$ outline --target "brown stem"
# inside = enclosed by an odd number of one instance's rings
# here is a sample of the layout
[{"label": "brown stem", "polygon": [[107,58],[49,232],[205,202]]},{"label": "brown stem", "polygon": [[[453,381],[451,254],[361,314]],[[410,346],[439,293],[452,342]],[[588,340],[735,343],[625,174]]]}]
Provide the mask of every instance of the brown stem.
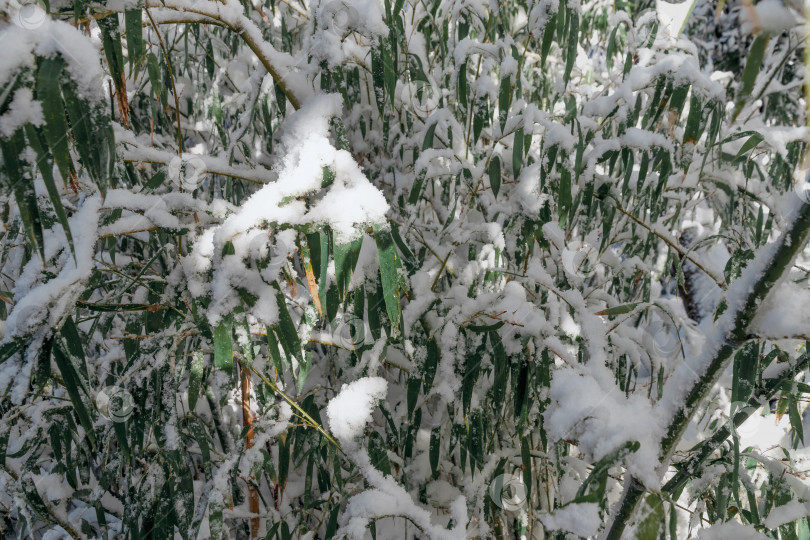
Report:
[{"label": "brown stem", "polygon": [[[250,408],[250,370],[243,367],[241,370],[241,394],[242,406],[243,426],[247,427],[246,442],[246,448],[249,449],[253,447],[254,434],[252,416]],[[258,515],[259,511],[259,495],[255,486],[248,480],[247,485],[248,485],[249,503],[249,509],[252,515]],[[258,536],[260,521],[259,517],[251,517],[250,524],[251,538],[257,538]]]}]

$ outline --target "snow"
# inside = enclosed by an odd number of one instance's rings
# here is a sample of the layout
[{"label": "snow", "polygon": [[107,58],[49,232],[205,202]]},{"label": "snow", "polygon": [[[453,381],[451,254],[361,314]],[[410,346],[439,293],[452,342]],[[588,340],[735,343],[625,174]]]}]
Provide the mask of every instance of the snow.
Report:
[{"label": "snow", "polygon": [[810,303],[810,289],[793,283],[789,279],[785,279],[775,286],[773,290],[762,303],[751,325],[751,330],[759,335],[774,339],[790,338],[795,337],[802,338],[808,334],[807,330],[810,326],[810,314],[807,308]]},{"label": "snow", "polygon": [[365,377],[356,380],[344,386],[336,396],[330,400],[327,406],[327,414],[330,430],[342,443],[351,445],[356,438],[363,434],[366,424],[370,421],[372,413],[378,401],[384,398],[387,392],[388,383],[385,379],[378,377]]},{"label": "snow", "polygon": [[20,88],[15,93],[6,113],[0,116],[0,135],[10,137],[19,128],[30,122],[33,126],[39,126],[43,124],[42,108],[40,102],[33,99],[33,95],[30,89],[26,88]]},{"label": "snow", "polygon": [[[184,263],[195,294],[201,294],[207,287],[200,281],[207,270],[214,269],[211,291],[214,304],[206,314],[213,325],[235,307],[233,289],[236,284],[246,289],[259,299],[252,314],[265,324],[275,323],[277,316],[274,293],[269,283],[276,279],[284,261],[295,250],[291,231],[276,236],[276,256],[264,274],[243,264],[242,260],[250,257],[255,240],[266,239],[266,225],[327,225],[334,234],[336,243],[345,243],[357,238],[365,227],[384,221],[388,205],[380,191],[371,184],[348,152],[335,149],[329,140],[330,119],[341,114],[342,101],[337,94],[314,97],[284,123],[284,131],[278,146],[280,158],[278,179],[257,191],[220,225],[204,233]],[[330,186],[321,188],[324,167],[332,168],[335,178]],[[308,206],[301,198],[321,190],[318,199]],[[218,256],[228,241],[236,253],[230,256]]]},{"label": "snow", "polygon": [[777,34],[783,32],[801,24],[802,20],[802,14],[796,11],[794,7],[781,0],[762,0],[755,5],[748,6],[742,11],[743,15],[743,29],[752,33],[761,31],[771,34]]},{"label": "snow", "polygon": [[70,255],[64,233],[61,229],[56,229],[46,243],[45,250],[47,258],[58,257],[61,269],[55,277],[47,281],[43,279],[43,262],[38,258],[33,258],[26,266],[13,289],[14,296],[17,300],[6,321],[6,334],[3,342],[8,342],[12,338],[23,336],[44,322],[54,326],[59,325],[72,308],[81,291],[84,281],[89,278],[93,265],[92,259],[97,238],[96,233],[101,203],[100,197],[91,197],[86,200],[78,213],[69,220],[76,252],[76,260]]},{"label": "snow", "polygon": [[[54,20],[46,16],[37,18],[36,24],[24,24],[20,26],[9,24],[0,29],[0,44],[4,52],[0,60],[0,81],[11,81],[15,72],[22,67],[34,65],[34,55],[49,57],[59,54],[65,61],[67,69],[71,77],[79,86],[80,91],[87,97],[98,97],[102,88],[103,74],[99,60],[99,48],[78,30],[66,22]],[[0,10],[14,12],[14,4],[20,7],[19,3],[7,0],[0,0]],[[12,20],[19,22],[19,18],[13,15]],[[42,9],[37,6],[29,9]]]},{"label": "snow", "polygon": [[[493,2],[383,3],[376,0],[320,0],[262,5],[226,0],[115,0],[106,7],[116,11],[149,6],[173,62],[184,148],[178,148],[171,88],[166,112],[155,106],[148,67],[131,65],[125,25],[121,25],[131,125],[114,124],[116,169],[103,198],[76,155],[77,182],[57,186],[76,244],[75,260],[52,210],[43,178],[32,179],[44,233],[44,263],[21,229],[20,202],[6,193],[0,239],[3,315],[0,344],[19,343],[25,347],[0,363],[0,388],[11,411],[0,420],[0,435],[9,432],[7,468],[16,473],[29,463],[40,493],[63,521],[99,529],[96,515],[67,484],[56,457],[32,443],[64,428],[59,416],[73,405],[59,377],[40,380],[49,360],[40,350],[70,314],[78,323],[87,360],[75,364],[88,391],[115,382],[145,397],[160,414],[143,448],[179,449],[192,466],[195,519],[203,538],[213,534],[213,508],[223,508],[228,529],[253,516],[247,503],[235,503],[250,485],[260,492],[261,538],[270,522],[289,525],[292,537],[319,538],[338,502],[337,535],[366,539],[373,521],[380,539],[492,537],[495,520],[585,537],[598,535],[629,478],[657,491],[672,466],[660,445],[671,421],[728,337],[735,318],[799,206],[782,193],[803,189],[805,172],[779,168],[798,161],[796,143],[807,139],[798,48],[804,18],[788,3],[766,0],[734,10],[734,30],[681,31],[695,2],[658,2],[643,14],[619,11],[609,2],[538,0],[499,20]],[[36,58],[61,56],[84,96],[108,105],[108,66],[93,19],[73,25],[30,5],[38,24],[20,20],[17,0],[0,0],[0,81],[16,81],[1,88],[0,139],[44,120],[36,92]],[[769,414],[766,401],[737,431],[743,456],[757,464],[742,481],[759,489],[767,475],[783,478],[796,500],[761,514],[770,528],[808,516],[807,449],[791,450],[790,415]],[[795,359],[810,324],[806,250],[761,303],[747,333]],[[255,435],[250,449],[243,436],[240,378],[212,368],[210,327],[236,315],[235,353],[252,346],[254,368],[283,393],[283,399],[253,376],[249,394]],[[708,466],[678,501],[699,538],[765,538],[735,521],[700,529],[705,512],[699,490],[714,486],[729,463]],[[731,369],[724,365],[675,450],[685,450],[728,421]],[[404,333],[389,328],[390,295],[379,283],[381,263],[371,226],[396,228]],[[708,130],[684,146],[684,124],[694,104],[699,99],[708,122],[715,106],[726,109],[715,142],[750,131],[764,139],[740,164],[729,161],[749,136],[710,147]],[[608,22],[608,27],[581,24],[570,81],[563,78],[568,53],[554,40],[544,64],[537,48],[564,10]],[[485,505],[497,473],[521,478],[527,448],[533,465],[532,499],[496,515]],[[748,32],[769,36],[769,46],[752,94],[763,98],[735,111]],[[123,470],[120,493],[155,490],[172,477],[143,451],[135,467],[113,460],[106,471]],[[596,462],[634,443],[639,448],[613,463],[603,501],[571,503]],[[335,246],[362,239],[346,302],[335,300]],[[303,350],[282,343],[282,370],[274,366],[264,334],[278,331],[280,304],[285,305]],[[104,504],[110,532],[121,533],[126,500],[99,486],[93,474],[86,487]],[[17,522],[28,511],[15,478],[0,470],[0,503]],[[381,117],[377,108],[379,66],[370,59],[382,47],[396,80]],[[188,357],[203,365],[206,389],[189,417]],[[304,264],[314,233],[325,234],[328,253],[316,280]],[[366,434],[379,433],[392,466],[390,475],[372,465]],[[740,277],[728,281],[722,268],[738,248],[757,252]],[[281,452],[292,436],[294,453],[316,450],[314,462],[293,454],[285,485],[278,480]],[[101,457],[118,443],[110,427],[91,409]],[[679,120],[656,88],[689,88]],[[157,304],[158,311],[93,311],[76,304]],[[529,378],[526,415],[514,414],[515,388],[524,372]],[[486,166],[495,155],[502,160],[502,183],[497,198],[492,191]],[[162,65],[163,53],[152,25],[143,25],[144,44]],[[512,164],[518,128],[528,137],[519,175]],[[461,62],[466,62],[470,107],[457,102]],[[498,111],[503,78],[517,84],[508,111]],[[490,116],[473,143],[471,114],[485,105]],[[200,420],[212,458],[202,462],[202,441],[185,428]],[[570,173],[572,203],[565,209],[558,189],[563,171]],[[300,425],[293,403],[306,408],[320,426]],[[612,68],[606,62],[607,37],[619,27]],[[286,113],[280,113],[275,84],[287,90]],[[762,375],[777,378],[789,364],[779,361]],[[492,401],[506,372],[505,404]],[[663,155],[673,167],[665,183],[659,174]],[[409,201],[417,177],[424,180],[419,201]],[[778,119],[769,100],[777,100],[790,114]],[[483,446],[481,461],[469,456],[479,435]],[[160,186],[141,185],[156,174],[167,175]],[[677,252],[685,278],[681,287],[673,261]],[[312,361],[304,385],[300,353]],[[663,29],[653,41],[649,32],[659,19]],[[335,141],[345,127],[349,150]],[[192,37],[177,20],[196,24]],[[711,22],[700,2],[698,22]],[[20,155],[32,171],[33,151]],[[652,158],[641,179],[641,156]],[[703,43],[718,36],[738,43]],[[438,362],[429,380],[427,358]],[[42,535],[62,536],[55,524]],[[714,318],[722,298],[727,311]]]},{"label": "snow", "polygon": [[695,5],[696,0],[682,0],[678,2],[669,2],[665,0],[656,0],[656,9],[659,20],[664,28],[673,38],[677,38],[682,31],[685,23]]},{"label": "snow", "polygon": [[789,523],[794,522],[810,515],[810,512],[804,503],[802,503],[797,500],[793,500],[784,505],[772,508],[763,523],[767,529],[775,529],[780,526]]},{"label": "snow", "polygon": [[697,530],[697,538],[701,540],[726,540],[730,538],[737,540],[765,540],[769,537],[755,530],[752,526],[743,525],[736,521],[730,521],[713,525],[709,528]]},{"label": "snow", "polygon": [[540,519],[545,527],[550,530],[559,530],[572,533],[577,536],[582,537],[590,537],[596,535],[602,523],[600,516],[600,512],[599,505],[595,503],[574,503],[561,507],[551,514],[541,514]]}]

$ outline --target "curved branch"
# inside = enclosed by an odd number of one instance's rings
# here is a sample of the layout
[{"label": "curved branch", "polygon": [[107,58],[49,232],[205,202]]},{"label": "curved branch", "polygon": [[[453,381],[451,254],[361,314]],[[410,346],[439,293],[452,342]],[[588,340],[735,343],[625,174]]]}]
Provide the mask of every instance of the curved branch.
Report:
[{"label": "curved branch", "polygon": [[[703,353],[692,365],[684,363],[676,371],[669,385],[667,394],[659,405],[662,413],[671,416],[666,433],[661,442],[661,464],[667,463],[695,411],[717,381],[735,352],[747,338],[748,330],[760,304],[783,274],[789,269],[795,257],[804,247],[810,235],[810,206],[796,197],[790,203],[792,213],[795,217],[789,227],[776,242],[764,247],[726,293],[727,310],[718,321],[714,335],[708,340]],[[603,536],[604,540],[619,540],[627,524],[643,495],[644,489],[636,478],[630,476],[627,481],[623,497],[612,516],[610,525]],[[680,388],[686,388],[688,393],[682,396]]]}]

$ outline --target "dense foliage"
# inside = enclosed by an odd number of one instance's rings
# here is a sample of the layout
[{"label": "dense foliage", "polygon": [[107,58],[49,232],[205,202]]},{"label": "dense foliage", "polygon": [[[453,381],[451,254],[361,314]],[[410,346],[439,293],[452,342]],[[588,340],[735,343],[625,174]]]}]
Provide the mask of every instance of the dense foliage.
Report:
[{"label": "dense foliage", "polygon": [[810,204],[805,204],[806,144],[802,8],[783,1],[735,2],[695,2],[411,0],[54,0],[41,3],[0,0],[0,320],[0,528],[8,538],[572,538],[809,538],[810,493],[802,416],[808,364]]}]

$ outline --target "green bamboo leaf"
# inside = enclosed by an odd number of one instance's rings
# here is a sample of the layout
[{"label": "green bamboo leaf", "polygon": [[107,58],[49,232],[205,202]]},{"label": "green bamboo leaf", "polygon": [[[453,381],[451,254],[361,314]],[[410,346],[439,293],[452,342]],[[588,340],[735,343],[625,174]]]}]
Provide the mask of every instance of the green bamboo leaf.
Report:
[{"label": "green bamboo leaf", "polygon": [[514,409],[515,419],[521,419],[520,425],[526,414],[528,405],[529,389],[529,382],[530,376],[528,363],[522,361],[517,368],[517,373],[513,373],[514,399]]},{"label": "green bamboo leaf", "polygon": [[392,236],[396,245],[403,257],[406,262],[410,261],[415,263],[415,256],[401,236],[399,231],[399,227],[395,224],[391,224],[391,230]]},{"label": "green bamboo leaf", "polygon": [[334,243],[333,248],[335,268],[335,278],[339,293],[339,297],[341,302],[345,300],[362,244],[363,236],[344,244]]},{"label": "green bamboo leaf", "polygon": [[143,60],[144,54],[144,50],[142,32],[142,9],[131,9],[125,11],[125,21],[127,44],[127,49],[130,62],[132,68],[137,70],[137,68]]},{"label": "green bamboo leaf", "polygon": [[757,342],[749,342],[739,349],[734,358],[733,365],[732,402],[737,403],[747,402],[753,393],[756,384],[756,380],[759,370],[759,347]]},{"label": "green bamboo leaf", "polygon": [[512,89],[511,76],[506,76],[501,79],[500,85],[498,105],[499,109],[498,116],[501,129],[503,131],[510,108],[512,96]]},{"label": "green bamboo leaf", "polygon": [[150,178],[144,186],[144,189],[152,190],[157,188],[161,186],[165,180],[167,176],[166,170],[159,171]]},{"label": "green bamboo leaf", "polygon": [[304,362],[300,364],[299,369],[297,376],[297,389],[300,394],[303,390],[304,385],[308,375],[311,365],[311,352],[305,350],[304,355]]},{"label": "green bamboo leaf", "polygon": [[759,133],[755,133],[749,137],[747,141],[743,144],[735,156],[733,161],[737,161],[747,153],[758,145],[763,141],[763,137]]},{"label": "green bamboo leaf", "polygon": [[42,105],[43,116],[45,121],[43,131],[48,145],[61,175],[64,183],[75,180],[76,176],[73,163],[69,153],[68,125],[65,114],[66,106],[63,102],[61,90],[61,78],[64,62],[60,55],[41,59],[37,77],[37,96]]},{"label": "green bamboo leaf", "polygon": [[286,484],[289,472],[290,456],[290,452],[292,440],[292,437],[287,437],[279,441],[278,462],[278,484],[283,488]]},{"label": "green bamboo leaf", "polygon": [[636,441],[629,441],[622,446],[606,455],[596,463],[589,475],[580,486],[575,497],[578,499],[585,497],[591,484],[600,484],[596,491],[598,500],[601,500],[605,488],[604,481],[606,480],[609,469],[621,461],[628,455],[637,451],[640,447],[640,443]]},{"label": "green bamboo leaf", "polygon": [[383,440],[379,433],[373,430],[369,436],[368,451],[372,466],[381,472],[385,475],[391,475],[391,468],[390,461],[387,454],[387,449]]},{"label": "green bamboo leaf", "polygon": [[572,206],[571,175],[567,169],[562,169],[560,176],[560,184],[558,196],[558,207],[560,222],[564,223],[567,215]]},{"label": "green bamboo leaf", "polygon": [[493,350],[492,360],[494,365],[494,379],[492,389],[493,395],[493,402],[499,404],[504,402],[509,373],[509,365],[505,350],[499,334],[495,332],[489,335]]},{"label": "green bamboo leaf", "polygon": [[[160,74],[159,64],[156,55],[151,52],[147,54],[147,67],[154,100],[161,101],[162,91],[162,81]],[[281,108],[283,103],[278,103]],[[286,104],[286,101],[282,102]]]},{"label": "green bamboo leaf", "polygon": [[276,331],[282,346],[288,358],[296,357],[299,361],[303,361],[302,350],[302,346],[294,323],[287,308],[284,296],[279,290],[276,294],[277,305],[279,312],[279,318],[278,322],[274,328]]},{"label": "green bamboo leaf", "polygon": [[111,76],[117,92],[121,95],[126,92],[125,85],[124,65],[122,47],[118,22],[118,14],[114,14],[95,19],[101,31],[104,52],[107,59]]},{"label": "green bamboo leaf", "polygon": [[220,540],[223,538],[224,526],[224,522],[223,507],[221,503],[215,503],[209,502],[209,527],[211,540]]},{"label": "green bamboo leaf", "polygon": [[462,380],[462,390],[461,394],[462,402],[462,410],[465,417],[469,412],[471,407],[473,391],[478,380],[481,369],[482,357],[484,352],[483,345],[478,348],[472,353],[468,353],[464,365],[464,376]]},{"label": "green bamboo leaf", "polygon": [[704,112],[700,98],[693,92],[690,101],[690,110],[687,119],[683,139],[683,144],[691,143],[696,144],[700,137],[700,128],[703,118]]},{"label": "green bamboo leaf", "polygon": [[648,495],[645,500],[644,515],[646,515],[638,525],[636,531],[636,540],[658,540],[659,536],[659,532],[664,519],[664,513],[663,504],[660,498],[655,495]]},{"label": "green bamboo leaf", "polygon": [[103,194],[112,176],[115,157],[115,141],[109,117],[101,110],[99,105],[88,101],[82,98],[75,83],[71,81],[64,81],[62,88],[66,110],[70,119],[76,149],[90,177],[97,183]]},{"label": "green bamboo leaf", "polygon": [[457,77],[457,90],[459,102],[466,110],[469,95],[469,84],[467,80],[467,64],[466,60],[460,65]]},{"label": "green bamboo leaf", "polygon": [[804,446],[804,439],[802,418],[798,408],[798,401],[795,394],[790,394],[788,398],[788,409],[791,426],[794,431],[796,438]]},{"label": "green bamboo leaf", "polygon": [[233,323],[232,318],[229,314],[217,326],[213,328],[214,360],[215,368],[223,371],[231,372],[233,367],[233,356],[232,327]]},{"label": "green bamboo leaf", "polygon": [[38,354],[37,361],[36,378],[38,391],[43,391],[45,384],[51,379],[51,361],[53,342],[53,336],[52,335],[44,339],[42,346]]},{"label": "green bamboo leaf", "polygon": [[487,100],[482,98],[477,100],[473,113],[473,137],[469,144],[475,144],[481,136],[481,132],[484,128],[488,113],[489,115]]},{"label": "green bamboo leaf", "polygon": [[[325,540],[331,540],[335,535],[337,531],[338,523],[338,518],[340,514],[340,505],[336,504],[332,510],[331,510],[329,519],[326,526],[325,535]],[[405,0],[398,0],[397,4],[401,4]]]},{"label": "green bamboo leaf", "polygon": [[523,127],[515,131],[512,157],[513,173],[513,177],[516,182],[518,179],[523,162],[523,156],[524,132]]},{"label": "green bamboo leaf", "polygon": [[276,371],[277,377],[281,378],[283,375],[283,367],[277,338],[276,337],[273,328],[268,326],[266,327],[267,345],[268,351]]},{"label": "green bamboo leaf", "polygon": [[428,127],[426,131],[425,137],[423,141],[422,149],[423,151],[432,148],[434,143],[434,138],[435,130],[438,122],[432,122]]},{"label": "green bamboo leaf", "polygon": [[396,52],[392,50],[392,45],[395,49],[396,44],[396,40],[392,39],[383,47],[384,63],[383,69],[384,73],[384,79],[387,93],[391,103],[392,109],[393,111],[395,107],[395,93],[397,81],[396,64]]},{"label": "green bamboo leaf", "polygon": [[1,345],[0,346],[0,365],[6,361],[14,355],[23,350],[25,342],[24,340],[13,340]]},{"label": "green bamboo leaf", "polygon": [[501,163],[499,155],[494,155],[490,161],[488,172],[489,172],[490,185],[494,196],[497,198],[501,184]]},{"label": "green bamboo leaf", "polygon": [[423,183],[427,172],[423,170],[418,173],[416,180],[415,180],[410,192],[408,201],[410,205],[416,204],[419,200],[421,193]]},{"label": "green bamboo leaf", "polygon": [[558,14],[554,13],[549,19],[543,31],[543,36],[541,48],[541,66],[545,66],[546,59],[550,50],[552,44],[554,40]]},{"label": "green bamboo leaf", "polygon": [[83,377],[83,380],[87,380],[88,374],[83,346],[83,342],[81,338],[77,327],[72,317],[70,316],[65,320],[60,333],[67,347],[67,351],[72,358],[79,362],[80,373]]},{"label": "green bamboo leaf", "polygon": [[385,62],[383,54],[383,47],[373,47],[371,52],[372,56],[371,60],[372,74],[372,78],[374,87],[375,99],[381,116],[383,113],[385,102]]},{"label": "green bamboo leaf", "polygon": [[25,474],[25,476],[21,479],[20,484],[29,508],[31,508],[39,519],[49,523],[52,519],[48,510],[47,506],[37,490],[35,483],[29,474]]},{"label": "green bamboo leaf", "polygon": [[676,113],[675,121],[679,121],[680,115],[685,105],[688,94],[690,88],[688,84],[683,84],[674,88],[670,101],[670,110]]},{"label": "green bamboo leaf", "polygon": [[438,345],[435,338],[431,337],[427,343],[427,355],[423,369],[423,379],[424,383],[423,392],[427,395],[432,387],[436,372],[439,360],[439,352]]},{"label": "green bamboo leaf", "polygon": [[769,39],[766,34],[760,34],[754,40],[750,47],[741,79],[741,85],[736,97],[737,101],[737,110],[734,115],[735,119],[741,108],[744,101],[751,93],[754,87],[756,79],[762,66]]},{"label": "green bamboo leaf", "polygon": [[568,40],[568,46],[564,76],[564,82],[567,86],[570,77],[577,53],[577,49],[579,34],[579,14],[575,11],[570,12],[569,30],[567,38]]},{"label": "green bamboo leaf", "polygon": [[65,233],[71,253],[75,259],[75,248],[66,213],[61,202],[61,197],[56,186],[53,176],[52,169],[52,164],[45,145],[44,138],[40,131],[30,124],[27,124],[25,128],[29,143],[37,156],[37,164],[41,174],[56,215]]},{"label": "green bamboo leaf", "polygon": [[28,167],[19,158],[25,154],[25,139],[22,129],[17,129],[8,139],[0,140],[0,148],[2,152],[6,175],[18,207],[22,223],[31,243],[38,252],[42,260],[45,261],[44,242],[41,220],[32,178]]},{"label": "green bamboo leaf", "polygon": [[399,333],[401,317],[400,293],[401,289],[401,268],[390,230],[385,226],[375,225],[373,228],[375,240],[377,244],[380,264],[380,273],[386,309],[391,325],[392,337],[396,337]]},{"label": "green bamboo leaf", "polygon": [[93,428],[93,423],[81,395],[80,390],[83,386],[69,357],[63,353],[60,346],[56,345],[53,349],[53,357],[62,377],[66,389],[73,405],[73,408],[92,446],[95,446],[95,436]]},{"label": "green bamboo leaf", "polygon": [[610,35],[608,42],[606,53],[606,60],[608,69],[612,69],[613,65],[613,57],[615,49],[616,44],[616,40],[617,32],[621,26],[620,24],[615,26]]},{"label": "green bamboo leaf", "polygon": [[614,316],[629,313],[635,309],[635,308],[640,305],[644,302],[634,302],[636,303],[631,303],[612,307],[595,313],[595,315],[602,316]]}]

